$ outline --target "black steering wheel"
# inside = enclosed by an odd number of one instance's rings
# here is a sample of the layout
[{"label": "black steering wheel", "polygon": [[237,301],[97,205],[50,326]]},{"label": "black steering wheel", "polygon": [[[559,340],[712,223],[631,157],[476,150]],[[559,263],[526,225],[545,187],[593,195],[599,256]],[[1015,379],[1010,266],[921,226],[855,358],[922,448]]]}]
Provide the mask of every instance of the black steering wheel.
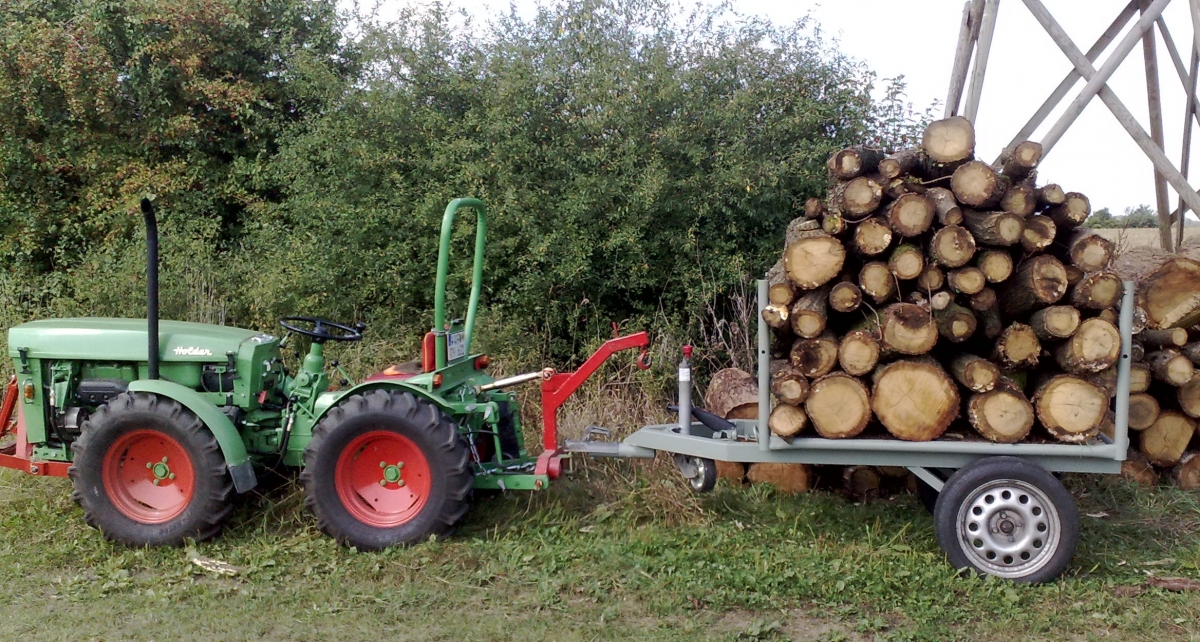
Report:
[{"label": "black steering wheel", "polygon": [[[358,323],[354,327],[320,318],[295,316],[281,318],[280,325],[285,329],[311,338],[314,342],[321,343],[328,341],[344,341],[349,342],[362,340],[362,333],[366,328],[365,324]],[[310,324],[311,328],[297,327],[294,323]],[[337,333],[329,332],[336,329]]]}]

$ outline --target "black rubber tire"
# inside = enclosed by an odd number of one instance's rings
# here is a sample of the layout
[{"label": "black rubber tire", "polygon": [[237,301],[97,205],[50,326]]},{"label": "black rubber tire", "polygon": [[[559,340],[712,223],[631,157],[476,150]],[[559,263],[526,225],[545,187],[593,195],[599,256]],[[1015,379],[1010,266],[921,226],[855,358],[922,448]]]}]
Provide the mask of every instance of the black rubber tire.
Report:
[{"label": "black rubber tire", "polygon": [[[320,529],[341,543],[362,550],[380,550],[391,546],[406,545],[426,540],[431,536],[448,536],[465,517],[469,509],[474,473],[469,450],[453,422],[434,405],[407,392],[376,390],[346,398],[330,411],[314,430],[312,439],[304,453],[305,468],[300,476],[306,495],[306,504],[315,515]],[[376,527],[359,521],[346,509],[338,495],[335,483],[335,473],[337,462],[343,451],[358,435],[377,430],[393,432],[410,439],[424,454],[430,468],[431,484],[428,499],[419,513],[409,521],[391,528]]]},{"label": "black rubber tire", "polygon": [[[80,437],[72,443],[73,461],[68,472],[73,485],[72,498],[81,506],[86,524],[100,530],[106,538],[131,546],[179,546],[189,539],[204,541],[218,535],[232,510],[233,483],[218,443],[211,432],[196,415],[174,400],[149,393],[127,392],[119,395],[101,407],[83,424]],[[120,436],[134,429],[147,429],[162,432],[177,441],[188,454],[195,474],[195,485],[191,502],[180,515],[164,524],[144,524],[131,519],[115,508],[106,492],[102,477],[102,464],[108,450]]]},{"label": "black rubber tire", "polygon": [[690,486],[695,493],[706,493],[712,491],[715,487],[717,480],[717,467],[714,460],[705,458],[693,457],[688,459],[697,467],[699,473],[697,477],[688,480]]},{"label": "black rubber tire", "polygon": [[1056,477],[1037,465],[1016,457],[987,457],[961,469],[948,480],[938,497],[934,513],[935,529],[938,542],[955,569],[968,569],[979,574],[987,574],[986,570],[974,564],[964,549],[971,544],[959,536],[956,525],[960,507],[979,489],[992,482],[1012,481],[1023,482],[1044,494],[1057,513],[1059,524],[1057,546],[1044,564],[1022,576],[1008,578],[1018,583],[1040,583],[1052,581],[1066,570],[1074,554],[1079,538],[1079,519],[1074,500]]}]

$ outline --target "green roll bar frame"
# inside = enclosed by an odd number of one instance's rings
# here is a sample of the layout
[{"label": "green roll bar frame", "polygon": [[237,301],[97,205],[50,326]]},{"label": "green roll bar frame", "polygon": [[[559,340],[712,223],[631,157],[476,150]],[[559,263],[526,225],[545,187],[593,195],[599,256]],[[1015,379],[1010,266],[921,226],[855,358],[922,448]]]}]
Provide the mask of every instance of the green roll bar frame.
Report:
[{"label": "green roll bar frame", "polygon": [[434,333],[440,336],[436,344],[436,367],[440,369],[447,366],[447,347],[444,337],[451,329],[446,320],[446,295],[451,245],[455,215],[460,208],[469,207],[475,209],[477,214],[477,224],[470,299],[464,328],[467,353],[470,354],[474,325],[477,314],[482,285],[482,279],[487,227],[487,209],[481,200],[473,198],[458,198],[451,201],[445,209],[442,221],[436,281],[434,323]]}]

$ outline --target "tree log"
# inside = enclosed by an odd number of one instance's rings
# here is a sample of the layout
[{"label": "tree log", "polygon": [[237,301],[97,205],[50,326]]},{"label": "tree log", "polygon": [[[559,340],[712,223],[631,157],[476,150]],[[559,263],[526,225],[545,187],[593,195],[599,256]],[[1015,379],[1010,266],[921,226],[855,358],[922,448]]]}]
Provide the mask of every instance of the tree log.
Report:
[{"label": "tree log", "polygon": [[853,238],[854,249],[860,254],[866,256],[874,256],[882,253],[890,246],[893,234],[891,228],[878,217],[864,220],[856,226]]},{"label": "tree log", "polygon": [[826,233],[832,236],[837,236],[842,234],[847,230],[847,225],[844,218],[838,214],[829,213],[822,217],[821,224],[821,229]]},{"label": "tree log", "polygon": [[986,287],[970,297],[969,302],[971,308],[976,311],[985,311],[993,308],[997,305],[998,298],[994,290],[990,288]]},{"label": "tree log", "polygon": [[1095,272],[1107,269],[1115,255],[1115,245],[1110,241],[1086,229],[1077,228],[1064,231],[1062,242],[1071,263],[1085,272]]},{"label": "tree log", "polygon": [[1172,256],[1138,284],[1137,303],[1146,310],[1149,329],[1159,329],[1174,327],[1190,327],[1200,321],[1200,262],[1180,256]]},{"label": "tree log", "polygon": [[1119,277],[1114,272],[1108,271],[1087,274],[1071,288],[1070,300],[1073,305],[1083,309],[1102,310],[1114,307],[1119,301],[1124,289]]},{"label": "tree log", "polygon": [[1079,226],[1087,219],[1091,212],[1090,203],[1086,196],[1077,192],[1066,193],[1065,200],[1062,204],[1048,208],[1046,213],[1055,223],[1060,230],[1068,230]]},{"label": "tree log", "polygon": [[1057,231],[1057,227],[1049,217],[1038,215],[1034,215],[1026,218],[1020,242],[1022,248],[1028,252],[1040,252],[1051,246],[1054,241]]},{"label": "tree log", "polygon": [[833,373],[819,379],[812,384],[809,396],[805,402],[805,410],[814,428],[823,438],[847,438],[856,436],[861,433],[871,419],[871,402],[867,388],[857,379],[844,373]]},{"label": "tree log", "polygon": [[888,267],[897,279],[904,280],[914,279],[920,276],[925,268],[924,256],[920,249],[910,244],[901,244],[894,249],[888,260]]},{"label": "tree log", "polygon": [[798,240],[787,246],[784,256],[785,266],[789,279],[797,286],[804,289],[815,289],[837,276],[845,260],[845,248],[839,240],[823,233],[813,233],[814,235]]},{"label": "tree log", "polygon": [[848,181],[835,184],[826,202],[826,206],[830,213],[841,215],[847,222],[855,222],[865,217],[878,208],[883,197],[882,185],[870,177],[861,176]]},{"label": "tree log", "polygon": [[812,468],[806,464],[799,464],[766,462],[750,463],[746,478],[751,484],[764,483],[774,486],[777,491],[788,493],[800,493],[807,492],[812,486]]},{"label": "tree log", "polygon": [[945,309],[933,312],[939,333],[941,337],[953,343],[961,343],[973,335],[977,326],[977,318],[971,310],[957,304],[951,303]]},{"label": "tree log", "polygon": [[917,286],[926,291],[933,291],[940,290],[945,283],[945,275],[943,271],[935,265],[926,265],[917,279]]},{"label": "tree log", "polygon": [[821,228],[820,222],[815,220],[798,217],[789,222],[785,235],[785,247],[800,239],[820,234]]},{"label": "tree log", "polygon": [[905,237],[911,237],[919,235],[927,231],[932,224],[935,215],[934,204],[923,195],[912,193],[900,195],[887,209],[887,221],[891,228],[898,234]]},{"label": "tree log", "polygon": [[952,166],[973,157],[975,145],[975,138],[973,126],[965,117],[958,116],[934,121],[927,126],[922,137],[922,149],[927,157],[934,163],[944,166]]},{"label": "tree log", "polygon": [[960,225],[963,219],[962,211],[953,194],[949,189],[938,187],[927,189],[925,196],[933,205],[938,223],[942,226]]},{"label": "tree log", "polygon": [[1069,375],[1058,375],[1048,379],[1039,386],[1033,400],[1038,418],[1050,434],[1059,440],[1069,443],[1082,443],[1098,434],[1100,425],[1108,409],[1109,399],[1102,389],[1082,379]]},{"label": "tree log", "polygon": [[1000,309],[1013,318],[1021,316],[1035,308],[1057,303],[1067,291],[1066,273],[1061,263],[1053,257],[1046,255],[1039,255],[1024,261],[1009,280],[1005,289],[1000,295]]},{"label": "tree log", "polygon": [[768,421],[768,427],[775,434],[785,438],[789,438],[801,433],[808,423],[807,416],[803,409],[797,406],[785,403],[778,403],[771,412]]},{"label": "tree log", "polygon": [[1064,268],[1067,272],[1067,277],[1068,285],[1072,287],[1082,281],[1085,276],[1085,273],[1077,267],[1068,263],[1069,264],[1064,264]]},{"label": "tree log", "polygon": [[1149,428],[1157,419],[1161,411],[1160,405],[1153,395],[1146,393],[1138,393],[1129,395],[1128,427],[1132,430],[1139,431]]},{"label": "tree log", "polygon": [[985,274],[981,269],[969,266],[956,269],[950,271],[947,277],[948,284],[953,291],[960,294],[971,295],[981,292],[986,286],[987,280]]},{"label": "tree log", "polygon": [[1115,365],[1120,355],[1121,341],[1119,330],[1109,322],[1099,318],[1091,318],[1082,322],[1077,330],[1070,338],[1055,349],[1055,358],[1059,366],[1068,373],[1077,374],[1095,373]]},{"label": "tree log", "polygon": [[782,329],[789,326],[788,320],[789,312],[787,307],[770,303],[764,307],[761,313],[763,320],[771,327],[777,329]]},{"label": "tree log", "polygon": [[817,289],[807,291],[803,295],[796,299],[789,311],[790,324],[794,333],[798,336],[804,338],[814,338],[820,336],[825,330],[828,312],[828,295],[831,289],[828,284]]},{"label": "tree log", "polygon": [[1010,184],[1009,180],[1001,176],[985,163],[978,161],[971,161],[962,165],[955,170],[951,178],[951,189],[957,201],[964,206],[981,209],[987,209],[997,205]]},{"label": "tree log", "polygon": [[1177,392],[1176,399],[1184,413],[1193,418],[1200,418],[1200,377],[1193,376],[1189,381],[1178,388]]},{"label": "tree log", "polygon": [[1019,388],[1008,379],[1000,378],[992,391],[973,394],[968,401],[968,420],[978,433],[990,441],[998,443],[1017,443],[1028,435],[1034,423],[1035,415],[1033,405]]},{"label": "tree log", "polygon": [[999,283],[1005,281],[1013,274],[1014,264],[1011,256],[1008,252],[1000,250],[984,250],[976,255],[976,265],[984,274],[988,283]]},{"label": "tree log", "polygon": [[879,342],[873,334],[866,330],[852,330],[843,337],[840,343],[838,353],[838,362],[842,370],[851,375],[861,376],[873,371],[879,360],[881,352]]},{"label": "tree log", "polygon": [[1177,350],[1167,349],[1148,353],[1145,360],[1155,379],[1176,387],[1181,386],[1190,381],[1194,373],[1194,366],[1191,361]]},{"label": "tree log", "polygon": [[1181,350],[1182,354],[1191,360],[1194,365],[1200,366],[1200,341],[1186,343]]},{"label": "tree log", "polygon": [[1196,431],[1196,421],[1181,412],[1170,410],[1161,411],[1154,424],[1141,432],[1140,449],[1150,463],[1157,466],[1170,467],[1178,463]]},{"label": "tree log", "polygon": [[1052,306],[1036,311],[1031,315],[1029,324],[1040,340],[1051,341],[1066,339],[1074,335],[1080,326],[1081,320],[1080,313],[1076,308],[1069,306]]},{"label": "tree log", "polygon": [[[1171,329],[1153,330],[1146,330],[1139,334],[1139,338],[1145,346],[1153,349],[1162,348],[1178,348],[1183,347],[1187,344],[1188,334],[1187,330],[1180,328],[1169,328]],[[1184,355],[1189,357],[1190,360],[1190,355]]]},{"label": "tree log", "polygon": [[1130,349],[1130,357],[1135,362],[1144,362],[1146,353],[1144,346],[1138,338],[1135,335],[1132,339]]},{"label": "tree log", "polygon": [[1173,481],[1177,487],[1183,490],[1193,490],[1200,489],[1200,453],[1194,452],[1185,452],[1180,458],[1179,462],[1172,470],[1171,476]]},{"label": "tree log", "polygon": [[924,164],[921,151],[917,149],[905,149],[892,154],[879,163],[878,170],[879,174],[885,178],[890,179],[896,178],[906,175],[918,175],[924,173],[920,170]]},{"label": "tree log", "polygon": [[942,368],[932,359],[909,361],[896,361],[880,368],[875,373],[873,390],[871,395],[873,412],[892,435],[907,441],[927,441],[938,438],[958,415],[960,399],[956,386]]},{"label": "tree log", "polygon": [[878,498],[882,487],[882,476],[875,466],[848,466],[843,469],[843,489],[846,494],[855,499],[864,501]]},{"label": "tree log", "polygon": [[845,313],[851,312],[855,310],[860,306],[862,299],[862,294],[858,285],[851,281],[843,281],[834,284],[829,293],[829,304],[835,311]]},{"label": "tree log", "polygon": [[964,225],[974,236],[977,242],[988,245],[1005,247],[1017,244],[1021,240],[1025,224],[1024,218],[1011,212],[1001,211],[984,211],[966,210],[964,214]]},{"label": "tree log", "polygon": [[1147,364],[1140,362],[1131,363],[1130,378],[1130,392],[1135,393],[1144,392],[1149,390],[1153,377],[1152,372]]},{"label": "tree log", "polygon": [[1158,484],[1158,473],[1144,456],[1139,452],[1131,448],[1127,455],[1127,459],[1122,463],[1120,476],[1129,481],[1144,487],[1152,487]]},{"label": "tree log", "polygon": [[1036,335],[1031,327],[1018,322],[1014,322],[1002,331],[996,341],[993,353],[993,358],[1003,370],[1015,370],[1036,367],[1041,351],[1041,345]]},{"label": "tree log", "polygon": [[[937,342],[938,330],[930,312],[917,305],[908,303],[895,303],[884,309],[880,314],[880,320],[869,319],[865,329],[877,331],[883,355],[896,353],[910,355],[920,355],[929,352]],[[882,327],[874,328],[877,324]]]},{"label": "tree log", "polygon": [[994,363],[976,355],[968,353],[961,353],[951,361],[950,370],[955,380],[969,390],[979,393],[987,392],[993,389],[1000,378],[999,368]]},{"label": "tree log", "polygon": [[1051,183],[1036,189],[1039,209],[1045,210],[1065,203],[1066,199],[1066,193],[1059,185]]},{"label": "tree log", "polygon": [[795,295],[795,287],[788,278],[782,257],[766,274],[768,282],[768,299],[770,303],[782,306],[788,306],[792,301]]},{"label": "tree log", "polygon": [[1041,159],[1043,151],[1041,144],[1033,141],[1022,141],[1012,148],[1005,149],[998,160],[999,171],[1014,182],[1019,182],[1028,177],[1037,166]]},{"label": "tree log", "polygon": [[831,155],[827,162],[827,167],[831,176],[836,179],[846,181],[862,175],[875,172],[879,164],[885,157],[884,153],[880,150],[862,146],[855,146],[840,150]]},{"label": "tree log", "polygon": [[810,219],[819,219],[827,213],[825,203],[822,199],[815,197],[809,197],[805,203],[805,216]]},{"label": "tree log", "polygon": [[790,355],[791,362],[803,375],[811,379],[823,376],[833,370],[837,363],[839,343],[831,332],[827,332],[820,337],[811,339],[797,339],[793,345]]},{"label": "tree log", "polygon": [[771,379],[771,391],[778,401],[784,404],[797,405],[802,403],[806,398],[810,389],[809,382],[799,369],[788,363],[785,367],[774,373]]},{"label": "tree log", "polygon": [[1037,204],[1037,198],[1033,187],[1028,185],[1017,185],[1009,188],[1001,198],[999,205],[1001,209],[1019,216],[1024,219],[1035,211]]},{"label": "tree log", "polygon": [[993,340],[999,337],[1004,330],[1004,326],[999,314],[999,305],[995,304],[990,307],[982,310],[978,310],[977,319],[984,335],[988,339]]},{"label": "tree log", "polygon": [[976,247],[974,238],[968,230],[962,227],[952,225],[943,227],[934,233],[929,247],[930,255],[937,264],[949,268],[961,267],[970,261],[974,254]]},{"label": "tree log", "polygon": [[728,368],[715,372],[709,383],[705,397],[705,406],[712,413],[728,419],[750,419],[757,418],[758,406],[758,392],[757,379],[747,372],[734,368]]},{"label": "tree log", "polygon": [[877,305],[894,297],[897,293],[897,286],[896,281],[886,263],[872,261],[865,264],[859,274],[859,285],[862,292],[870,296]]}]

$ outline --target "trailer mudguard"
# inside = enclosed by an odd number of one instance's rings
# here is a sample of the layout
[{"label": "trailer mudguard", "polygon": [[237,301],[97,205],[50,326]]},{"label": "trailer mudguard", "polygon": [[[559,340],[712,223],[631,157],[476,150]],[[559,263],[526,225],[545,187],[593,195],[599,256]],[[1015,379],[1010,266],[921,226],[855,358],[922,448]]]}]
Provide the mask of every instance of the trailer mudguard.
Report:
[{"label": "trailer mudguard", "polygon": [[128,387],[129,391],[151,393],[175,400],[192,412],[207,426],[217,440],[230,471],[237,493],[243,493],[256,487],[256,478],[251,461],[240,434],[227,416],[197,392],[173,382],[162,380],[137,380],[130,383]]}]

